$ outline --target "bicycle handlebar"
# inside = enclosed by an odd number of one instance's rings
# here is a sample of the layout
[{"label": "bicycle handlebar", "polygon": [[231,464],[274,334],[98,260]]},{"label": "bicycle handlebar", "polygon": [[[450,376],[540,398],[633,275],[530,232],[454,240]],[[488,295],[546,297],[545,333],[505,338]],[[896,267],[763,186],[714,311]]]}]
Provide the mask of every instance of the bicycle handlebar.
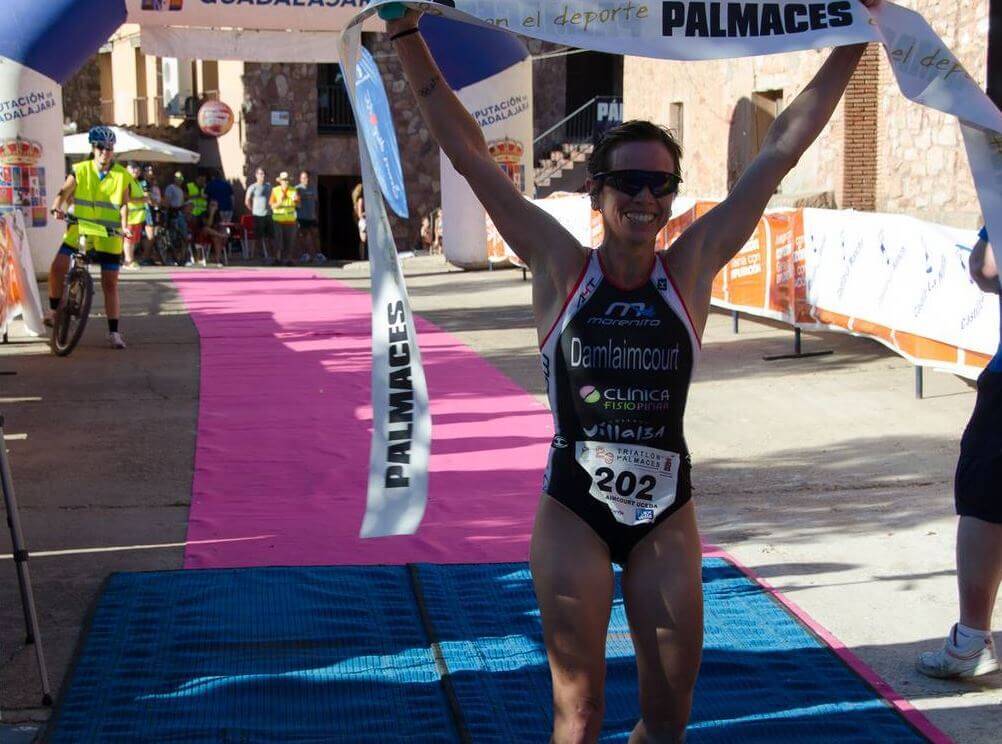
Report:
[{"label": "bicycle handlebar", "polygon": [[[90,226],[97,231],[103,230],[109,237],[119,237],[124,238],[128,236],[123,230],[116,228],[110,228],[88,220],[82,220],[74,215],[64,212],[61,217],[57,214],[56,210],[50,210],[50,213],[54,216],[70,225],[85,225]],[[104,237],[99,234],[93,237]]]}]

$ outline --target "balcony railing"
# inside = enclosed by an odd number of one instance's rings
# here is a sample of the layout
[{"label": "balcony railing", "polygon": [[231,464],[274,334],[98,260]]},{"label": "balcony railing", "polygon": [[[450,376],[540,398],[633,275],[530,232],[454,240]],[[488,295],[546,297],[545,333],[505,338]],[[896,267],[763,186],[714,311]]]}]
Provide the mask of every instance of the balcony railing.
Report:
[{"label": "balcony railing", "polygon": [[534,141],[537,151],[561,144],[593,144],[607,129],[621,122],[622,98],[614,96],[596,96],[566,116],[550,128],[535,137]]},{"label": "balcony railing", "polygon": [[348,96],[343,84],[332,84],[330,85],[318,85],[318,132],[322,134],[349,132],[355,132],[356,124]]}]

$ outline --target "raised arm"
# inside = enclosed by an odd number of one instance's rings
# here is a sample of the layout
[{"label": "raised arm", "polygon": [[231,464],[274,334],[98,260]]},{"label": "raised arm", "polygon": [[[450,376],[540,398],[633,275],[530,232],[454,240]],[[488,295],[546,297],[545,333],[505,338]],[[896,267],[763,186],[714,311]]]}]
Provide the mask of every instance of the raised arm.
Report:
[{"label": "raised arm", "polygon": [[392,38],[406,77],[416,97],[420,111],[431,133],[456,170],[469,184],[503,237],[519,257],[528,263],[535,277],[546,273],[558,282],[558,289],[563,290],[559,280],[569,274],[577,275],[586,250],[553,218],[526,199],[492,159],[480,127],[445,81],[420,33],[415,31],[420,15],[409,10],[403,19],[387,22],[387,29]]}]

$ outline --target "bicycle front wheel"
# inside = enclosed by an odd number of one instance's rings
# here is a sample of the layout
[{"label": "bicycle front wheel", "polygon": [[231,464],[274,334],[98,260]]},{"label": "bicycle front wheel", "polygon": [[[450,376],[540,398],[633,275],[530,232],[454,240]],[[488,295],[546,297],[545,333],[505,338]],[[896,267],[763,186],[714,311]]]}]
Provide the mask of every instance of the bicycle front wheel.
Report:
[{"label": "bicycle front wheel", "polygon": [[55,315],[53,331],[50,345],[53,353],[59,356],[67,356],[72,352],[82,336],[88,319],[94,293],[93,279],[88,271],[82,268],[75,268],[69,274],[63,296]]}]

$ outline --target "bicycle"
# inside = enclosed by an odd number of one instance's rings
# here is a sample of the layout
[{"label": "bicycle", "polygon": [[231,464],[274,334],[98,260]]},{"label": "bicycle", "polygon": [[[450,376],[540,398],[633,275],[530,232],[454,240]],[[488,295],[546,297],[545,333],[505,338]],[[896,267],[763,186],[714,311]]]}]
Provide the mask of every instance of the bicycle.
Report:
[{"label": "bicycle", "polygon": [[189,256],[190,250],[187,245],[187,236],[177,225],[178,215],[169,213],[162,217],[162,223],[157,226],[154,239],[154,249],[164,266],[176,265],[183,266]]},{"label": "bicycle", "polygon": [[86,243],[88,237],[125,236],[121,230],[110,230],[99,224],[77,218],[67,214],[63,219],[69,224],[77,224],[79,233],[79,247],[73,248],[72,265],[65,279],[63,291],[53,322],[53,329],[49,347],[55,355],[63,357],[68,356],[76,346],[82,336],[88,320],[94,294],[94,284],[88,268],[89,262]]}]

